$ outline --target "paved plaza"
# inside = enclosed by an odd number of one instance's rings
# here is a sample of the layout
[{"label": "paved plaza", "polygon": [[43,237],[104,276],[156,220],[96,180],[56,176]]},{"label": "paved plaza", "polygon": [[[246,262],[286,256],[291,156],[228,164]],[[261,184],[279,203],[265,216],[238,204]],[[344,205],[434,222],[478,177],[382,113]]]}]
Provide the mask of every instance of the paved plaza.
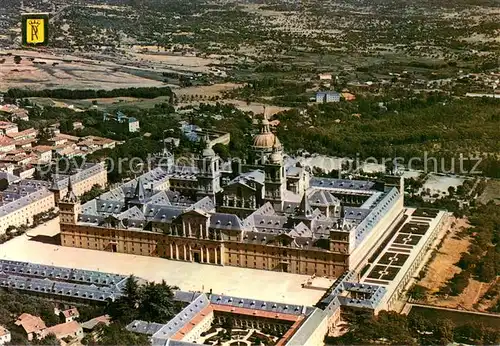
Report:
[{"label": "paved plaza", "polygon": [[4,259],[23,261],[41,264],[101,271],[127,275],[132,274],[148,280],[159,281],[163,279],[170,285],[177,286],[183,290],[206,291],[212,289],[214,293],[287,303],[306,305],[314,305],[325,292],[321,290],[302,288],[302,284],[307,282],[309,276],[224,266],[226,267],[168,260],[160,258],[114,253],[92,250],[64,247],[39,241],[40,237],[34,236],[50,236],[58,233],[59,229],[58,220],[56,219],[29,231],[26,235],[19,236],[0,246],[0,257]]}]

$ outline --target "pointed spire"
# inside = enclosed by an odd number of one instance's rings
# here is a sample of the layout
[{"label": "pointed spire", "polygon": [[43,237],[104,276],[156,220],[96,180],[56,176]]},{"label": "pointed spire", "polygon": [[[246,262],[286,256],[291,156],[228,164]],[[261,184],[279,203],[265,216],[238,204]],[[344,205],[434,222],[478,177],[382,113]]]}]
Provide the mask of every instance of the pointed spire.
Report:
[{"label": "pointed spire", "polygon": [[72,176],[68,176],[68,180],[67,191],[66,195],[63,199],[63,202],[67,202],[74,203],[78,201],[78,199],[76,195],[74,194],[72,186],[71,177]]},{"label": "pointed spire", "polygon": [[68,178],[68,192],[73,192],[72,184],[70,175]]},{"label": "pointed spire", "polygon": [[305,192],[301,201],[300,206],[300,212],[303,213],[304,216],[309,216],[312,212],[311,208],[309,204],[309,201],[307,192]]},{"label": "pointed spire", "polygon": [[145,194],[144,187],[142,183],[140,176],[137,180],[137,183],[134,191],[134,195],[133,198],[135,199],[142,200],[145,198]]},{"label": "pointed spire", "polygon": [[54,172],[52,175],[52,179],[51,190],[57,190],[59,189],[57,183],[56,175]]}]

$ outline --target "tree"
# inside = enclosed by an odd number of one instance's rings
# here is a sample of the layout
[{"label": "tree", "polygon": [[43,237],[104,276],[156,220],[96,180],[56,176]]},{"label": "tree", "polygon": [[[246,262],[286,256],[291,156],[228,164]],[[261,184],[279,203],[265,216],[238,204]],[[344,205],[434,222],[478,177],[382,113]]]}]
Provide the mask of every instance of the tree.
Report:
[{"label": "tree", "polygon": [[40,316],[45,323],[48,327],[56,325],[60,323],[59,317],[55,314],[54,313],[54,306],[45,301],[41,304],[40,311]]},{"label": "tree", "polygon": [[94,185],[90,190],[86,192],[81,196],[80,197],[80,202],[83,204],[89,201],[94,199],[99,196],[105,192],[104,188],[103,190],[99,185]]},{"label": "tree", "polygon": [[141,302],[139,308],[140,318],[149,321],[154,321],[158,323],[166,323],[175,316],[176,312],[175,306],[175,302],[173,301],[174,295],[171,287],[166,284],[164,280],[159,284],[153,283],[149,283],[142,288],[141,293]]},{"label": "tree", "polygon": [[0,178],[0,191],[3,191],[8,188],[9,184],[8,180],[6,178],[2,178],[1,180]]},{"label": "tree", "polygon": [[138,305],[141,299],[139,287],[137,281],[133,275],[130,275],[127,279],[125,285],[124,293],[125,297],[125,302],[130,306],[136,308]]},{"label": "tree", "polygon": [[61,344],[59,340],[57,339],[56,335],[51,333],[51,334],[46,335],[45,337],[39,340],[37,340],[35,339],[33,343],[36,345],[58,346],[62,345]]},{"label": "tree", "polygon": [[[108,326],[106,326],[103,324],[98,325],[96,332],[98,340],[96,344],[101,345],[150,345],[150,342],[145,334],[138,334],[131,332],[127,330],[117,323],[113,323]],[[90,346],[93,344],[93,340],[86,340]]]},{"label": "tree", "polygon": [[45,144],[47,141],[49,139],[53,137],[52,131],[49,129],[45,127],[41,127],[43,128],[40,128],[37,135],[37,139],[41,144]]},{"label": "tree", "polygon": [[228,316],[227,316],[223,324],[222,323],[222,327],[226,329],[226,331],[230,334],[232,329],[234,328],[234,324],[235,324],[234,318],[230,315]]},{"label": "tree", "polygon": [[224,145],[220,143],[218,143],[213,146],[213,148],[214,152],[223,160],[225,161],[230,158],[230,152],[228,146]]},{"label": "tree", "polygon": [[108,313],[113,321],[120,322],[124,324],[127,324],[134,320],[138,318],[138,313],[137,309],[140,302],[140,294],[138,285],[136,280],[133,276],[129,276],[127,279],[124,292],[124,295],[120,297],[108,306]]},{"label": "tree", "polygon": [[427,289],[426,287],[416,284],[415,283],[411,289],[410,288],[409,295],[414,299],[419,300],[425,298],[426,295],[428,290]]},{"label": "tree", "polygon": [[453,341],[453,333],[454,325],[451,320],[445,319],[444,320],[440,320],[436,322],[435,328],[434,337],[439,340],[439,344],[446,345]]}]

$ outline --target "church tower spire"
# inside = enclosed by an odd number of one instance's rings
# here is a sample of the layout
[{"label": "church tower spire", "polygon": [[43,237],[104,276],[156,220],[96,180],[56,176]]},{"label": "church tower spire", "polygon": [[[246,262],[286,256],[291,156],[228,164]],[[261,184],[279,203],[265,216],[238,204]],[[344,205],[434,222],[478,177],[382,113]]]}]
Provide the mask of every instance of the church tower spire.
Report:
[{"label": "church tower spire", "polygon": [[197,161],[198,172],[197,177],[198,184],[197,191],[197,199],[199,200],[207,196],[211,197],[215,202],[215,195],[221,191],[221,181],[220,158],[212,148],[212,144],[208,133],[206,133],[204,137],[205,148],[203,149],[201,154]]},{"label": "church tower spire", "polygon": [[73,188],[71,180],[71,176],[68,176],[68,181],[67,192],[64,198],[63,197],[63,201],[72,202],[74,202],[73,203],[78,201],[78,199],[73,190]]},{"label": "church tower spire", "polygon": [[68,181],[67,192],[65,196],[60,200],[58,204],[60,217],[60,224],[76,224],[78,219],[78,215],[80,212],[81,206],[78,198],[73,191],[73,187],[70,176],[68,176]]}]

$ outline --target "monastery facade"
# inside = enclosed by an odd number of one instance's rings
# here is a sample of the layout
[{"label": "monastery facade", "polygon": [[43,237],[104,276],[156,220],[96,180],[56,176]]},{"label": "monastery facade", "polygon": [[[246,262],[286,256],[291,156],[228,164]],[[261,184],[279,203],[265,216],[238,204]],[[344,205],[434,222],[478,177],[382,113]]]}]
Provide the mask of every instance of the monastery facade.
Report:
[{"label": "monastery facade", "polygon": [[279,139],[270,131],[268,120],[263,118],[261,132],[254,137],[253,149],[256,160],[248,164],[224,163],[208,144],[192,166],[177,167],[171,154],[165,151],[163,165],[81,206],[71,186],[67,190],[66,196],[59,201],[62,245],[66,246],[140,255],[162,257],[167,259],[332,277],[338,277],[348,270],[354,270],[365,264],[384,239],[393,225],[397,224],[403,215],[403,192],[402,179],[394,177],[392,184],[377,182],[312,177],[309,167],[303,167],[291,158],[285,159]]}]

